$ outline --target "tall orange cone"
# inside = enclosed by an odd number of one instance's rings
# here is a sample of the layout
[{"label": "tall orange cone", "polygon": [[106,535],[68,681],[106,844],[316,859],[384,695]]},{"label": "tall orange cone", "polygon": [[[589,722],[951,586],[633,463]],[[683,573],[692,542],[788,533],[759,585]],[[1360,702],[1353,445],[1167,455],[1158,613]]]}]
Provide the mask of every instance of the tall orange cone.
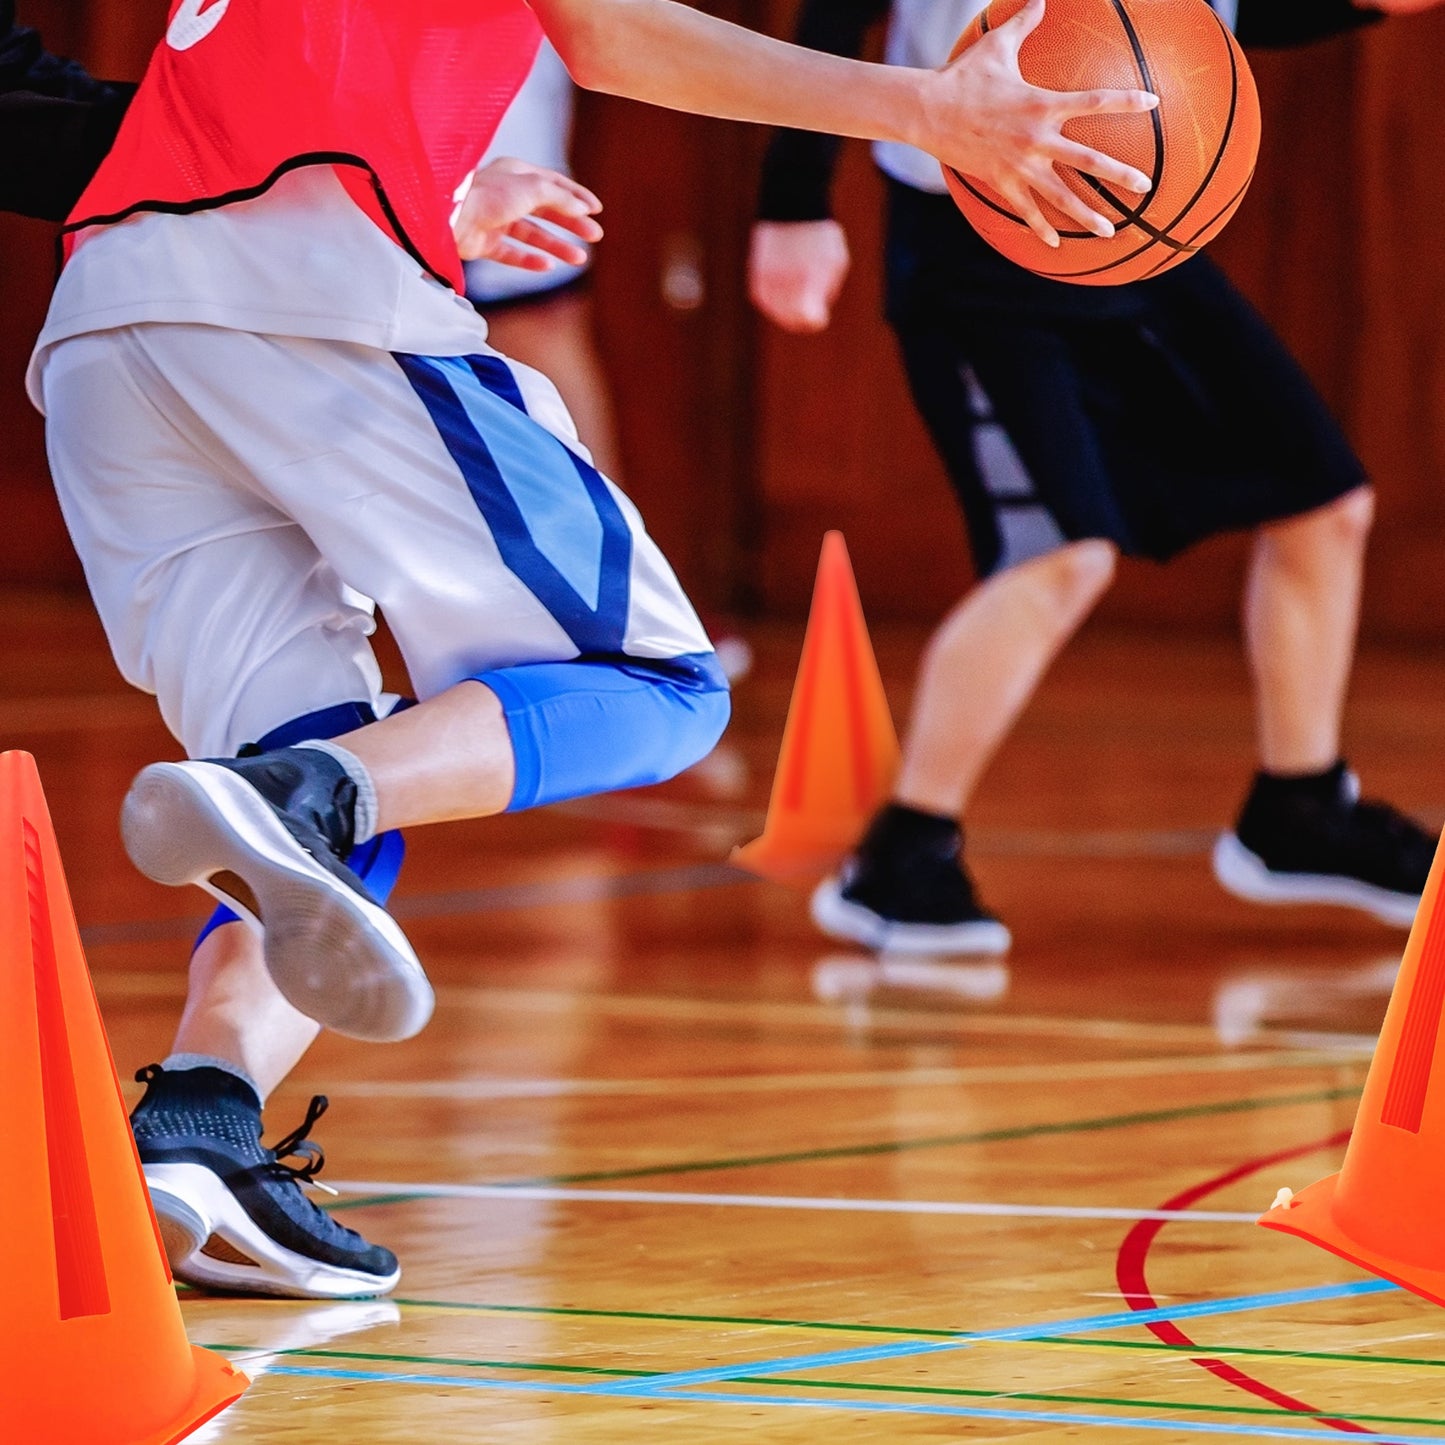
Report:
[{"label": "tall orange cone", "polygon": [[1437,853],[1405,951],[1341,1171],[1292,1196],[1283,1190],[1281,1200],[1259,1220],[1262,1225],[1301,1237],[1438,1304],[1445,1305],[1445,1063],[1445,900],[1441,896],[1445,867],[1444,842]]},{"label": "tall orange cone", "polygon": [[7,1243],[4,1286],[0,1294],[0,1440],[51,1445],[173,1445],[238,1397],[249,1381],[218,1357],[188,1345],[79,939],[53,831],[33,757],[16,751],[0,754],[0,1148],[7,1179],[0,1197],[0,1235]]},{"label": "tall orange cone", "polygon": [[733,853],[733,861],[759,875],[780,882],[810,885],[832,870],[858,840],[871,815],[886,798],[898,768],[899,747],[842,534],[831,530],[824,538],[798,674],[794,685],[763,835]]}]

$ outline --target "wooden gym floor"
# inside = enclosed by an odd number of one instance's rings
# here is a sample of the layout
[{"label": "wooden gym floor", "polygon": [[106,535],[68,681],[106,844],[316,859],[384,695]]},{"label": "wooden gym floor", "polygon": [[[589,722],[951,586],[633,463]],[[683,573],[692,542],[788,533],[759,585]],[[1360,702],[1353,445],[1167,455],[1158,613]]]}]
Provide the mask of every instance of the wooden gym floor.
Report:
[{"label": "wooden gym floor", "polygon": [[[1300,1187],[1337,1166],[1403,936],[1345,915],[1251,909],[1219,894],[1206,872],[1208,842],[1235,807],[1248,773],[1249,721],[1243,665],[1229,643],[1091,634],[1067,658],[988,778],[969,844],[985,896],[1017,932],[1007,964],[881,961],[815,937],[799,897],[728,871],[721,860],[760,825],[800,633],[766,630],[723,751],[668,788],[417,835],[397,908],[440,988],[436,1020],[418,1040],[382,1048],[324,1039],[269,1110],[273,1136],[297,1123],[312,1091],[333,1101],[318,1132],[348,1220],[401,1254],[405,1275],[394,1300],[327,1305],[182,1297],[192,1339],[225,1352],[255,1378],[254,1389],[196,1440],[403,1442],[791,1441],[1329,1439],[1342,1432],[1394,1441],[1445,1440],[1445,1314],[1302,1244],[1251,1225],[1281,1184]],[[4,743],[37,754],[122,1077],[166,1053],[199,900],[134,878],[116,840],[115,811],[128,777],[148,759],[176,755],[149,702],[119,684],[84,600],[0,597]],[[1439,756],[1445,661],[1372,651],[1358,671],[1348,745],[1368,789],[1445,819]],[[900,711],[916,634],[876,639]]]}]

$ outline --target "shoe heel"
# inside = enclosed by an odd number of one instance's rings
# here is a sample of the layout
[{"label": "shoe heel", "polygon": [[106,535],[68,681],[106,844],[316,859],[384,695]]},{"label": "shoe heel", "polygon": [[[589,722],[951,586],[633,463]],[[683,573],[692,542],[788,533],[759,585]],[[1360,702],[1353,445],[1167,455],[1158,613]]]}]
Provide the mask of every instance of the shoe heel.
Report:
[{"label": "shoe heel", "polygon": [[176,764],[148,765],[136,778],[124,800],[120,820],[122,840],[130,860],[147,877],[168,887],[197,883],[209,870],[198,868],[194,846],[188,846],[187,830],[176,826],[178,814],[195,806],[186,776]]}]

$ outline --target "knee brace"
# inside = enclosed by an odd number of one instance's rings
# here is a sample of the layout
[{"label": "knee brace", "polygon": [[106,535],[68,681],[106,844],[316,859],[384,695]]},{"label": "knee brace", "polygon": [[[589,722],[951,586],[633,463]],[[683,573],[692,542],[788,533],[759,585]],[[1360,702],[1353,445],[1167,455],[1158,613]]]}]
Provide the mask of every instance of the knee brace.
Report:
[{"label": "knee brace", "polygon": [[516,779],[509,811],[666,780],[706,756],[720,738],[730,716],[729,687],[713,653],[709,652],[656,660],[629,657],[581,658],[568,662],[529,664],[483,672],[474,677],[495,692],[503,707],[515,755]]}]

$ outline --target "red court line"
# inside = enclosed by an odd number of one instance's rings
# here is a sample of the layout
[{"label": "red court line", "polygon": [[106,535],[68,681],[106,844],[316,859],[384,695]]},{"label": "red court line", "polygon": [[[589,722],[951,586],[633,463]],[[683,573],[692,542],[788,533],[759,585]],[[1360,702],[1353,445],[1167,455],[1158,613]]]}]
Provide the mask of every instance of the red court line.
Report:
[{"label": "red court line", "polygon": [[[1158,1308],[1147,1281],[1146,1266],[1150,1250],[1164,1226],[1173,1220],[1142,1220],[1131,1229],[1121,1243],[1116,1260],[1116,1280],[1130,1308],[1139,1311]],[[1317,1141],[1251,1160],[1178,1194],[1159,1207],[1163,1210],[1185,1210],[1218,1190],[1269,1167],[1346,1143],[1352,1131],[1346,1130]],[[1226,1361],[1196,1356],[1192,1362],[1230,1384],[1279,1407],[1318,1418],[1321,1423],[1335,1429],[1380,1438],[1377,1433],[1353,1422],[1325,1417],[1318,1408],[1281,1391]],[[1166,1344],[1194,1347],[1197,1343],[1171,1321],[1151,1321],[1145,1327]]]}]

